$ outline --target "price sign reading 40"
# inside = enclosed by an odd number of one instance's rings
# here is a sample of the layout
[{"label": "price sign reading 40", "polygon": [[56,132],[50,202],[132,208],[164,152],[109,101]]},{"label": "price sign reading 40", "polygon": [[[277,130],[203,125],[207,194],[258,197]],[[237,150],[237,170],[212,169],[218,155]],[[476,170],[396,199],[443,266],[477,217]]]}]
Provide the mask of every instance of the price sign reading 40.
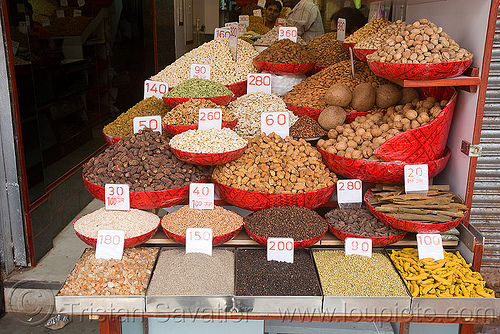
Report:
[{"label": "price sign reading 40", "polygon": [[162,133],[161,118],[161,116],[144,116],[142,117],[135,117],[133,120],[133,127],[134,133],[138,133],[141,130],[145,128],[149,128],[154,131]]},{"label": "price sign reading 40", "polygon": [[284,138],[289,135],[289,116],[288,112],[273,112],[269,113],[263,112],[265,113],[261,113],[261,132],[268,135],[273,132],[280,136]]},{"label": "price sign reading 40", "polygon": [[294,257],[294,240],[291,238],[267,238],[267,260],[270,261],[274,260],[282,262],[293,263]]},{"label": "price sign reading 40", "polygon": [[215,38],[229,38],[230,36],[230,29],[226,28],[215,28],[214,35]]},{"label": "price sign reading 40", "polygon": [[346,20],[342,18],[339,18],[337,22],[337,40],[341,42],[343,42],[345,38],[346,24]]},{"label": "price sign reading 40", "polygon": [[145,80],[144,85],[144,90],[143,99],[145,99],[154,96],[160,99],[168,92],[168,84],[164,82],[155,81],[149,80]]},{"label": "price sign reading 40", "polygon": [[442,238],[440,234],[417,234],[417,246],[418,250],[419,260],[426,258],[431,258],[435,260],[439,260],[444,259],[444,252],[442,242]]},{"label": "price sign reading 40", "polygon": [[262,73],[258,74],[250,73],[247,77],[247,94],[262,92],[267,94],[271,94],[271,75],[269,74],[264,74]]},{"label": "price sign reading 40", "polygon": [[404,171],[405,191],[407,194],[412,193],[416,193],[427,194],[429,186],[428,181],[428,164],[422,164],[420,165],[404,165]]},{"label": "price sign reading 40", "polygon": [[221,129],[222,125],[222,110],[218,108],[199,108],[199,119],[198,128],[199,130],[208,129],[212,128]]},{"label": "price sign reading 40", "polygon": [[350,203],[358,204],[361,208],[362,198],[362,181],[358,179],[350,179],[348,180],[339,180],[337,183],[337,200],[340,208],[345,204],[352,204]]},{"label": "price sign reading 40", "polygon": [[212,256],[212,244],[213,232],[211,228],[186,228],[186,253],[203,253]]},{"label": "price sign reading 40", "polygon": [[370,257],[371,259],[372,253],[372,240],[367,238],[346,238],[344,242],[345,242],[345,254],[346,256],[354,254]]},{"label": "price sign reading 40", "polygon": [[191,64],[190,74],[190,78],[194,78],[205,79],[210,80],[210,65],[206,64]]},{"label": "price sign reading 40", "polygon": [[192,209],[214,209],[214,184],[210,183],[191,183],[189,193],[189,207]]},{"label": "price sign reading 40", "polygon": [[107,260],[114,259],[121,260],[122,258],[124,246],[124,230],[99,230],[98,233],[96,246],[95,257],[97,259],[103,259]]},{"label": "price sign reading 40", "polygon": [[297,28],[295,27],[279,27],[279,31],[278,40],[287,39],[289,39],[294,42],[297,42]]},{"label": "price sign reading 40", "polygon": [[105,210],[117,210],[128,211],[130,208],[129,184],[105,184]]}]

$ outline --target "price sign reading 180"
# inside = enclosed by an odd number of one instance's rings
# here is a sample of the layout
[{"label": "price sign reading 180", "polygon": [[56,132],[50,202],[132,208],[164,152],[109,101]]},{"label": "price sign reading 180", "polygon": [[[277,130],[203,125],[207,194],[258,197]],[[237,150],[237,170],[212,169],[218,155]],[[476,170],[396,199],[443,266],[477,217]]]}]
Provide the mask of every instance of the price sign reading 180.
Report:
[{"label": "price sign reading 180", "polygon": [[129,184],[105,184],[105,210],[118,210],[127,211],[130,209]]},{"label": "price sign reading 180", "polygon": [[274,260],[282,262],[293,263],[294,257],[294,240],[291,238],[267,238],[267,260],[270,261]]},{"label": "price sign reading 180", "polygon": [[269,113],[263,112],[265,113],[261,113],[261,132],[269,135],[269,134],[273,132],[282,137],[283,139],[289,135],[289,116],[288,112],[273,112]]},{"label": "price sign reading 180", "polygon": [[419,260],[426,258],[431,258],[435,260],[439,260],[444,259],[444,252],[442,242],[442,236],[439,234],[417,234],[417,246],[418,250]]},{"label": "price sign reading 180", "polygon": [[344,242],[345,242],[345,254],[346,256],[355,254],[370,257],[371,259],[372,253],[372,240],[367,238],[346,238]]},{"label": "price sign reading 180", "polygon": [[279,29],[278,40],[287,39],[289,39],[294,42],[297,42],[297,28],[295,27],[279,27]]},{"label": "price sign reading 180", "polygon": [[186,253],[203,253],[212,256],[212,244],[213,232],[211,228],[186,228]]},{"label": "price sign reading 180", "polygon": [[210,183],[191,183],[189,193],[189,207],[192,209],[214,209],[214,184]]},{"label": "price sign reading 180", "polygon": [[145,128],[149,128],[154,131],[162,133],[161,118],[161,116],[144,116],[142,117],[134,117],[133,122],[133,129],[134,133],[138,133],[141,130]]},{"label": "price sign reading 180", "polygon": [[423,164],[421,165],[405,165],[404,170],[405,192],[408,193],[418,193],[427,194],[429,185],[428,182],[428,164]]},{"label": "price sign reading 180", "polygon": [[143,99],[145,99],[154,96],[160,99],[168,92],[168,85],[166,82],[162,82],[149,80],[145,80],[144,85],[144,90]]},{"label": "price sign reading 180", "polygon": [[261,74],[250,73],[247,77],[247,94],[262,92],[267,94],[271,94],[271,76],[270,74],[266,74],[260,73]]},{"label": "price sign reading 180", "polygon": [[190,78],[194,78],[205,79],[210,80],[210,65],[206,64],[191,64],[190,74]]},{"label": "price sign reading 180", "polygon": [[99,230],[98,233],[95,254],[95,259],[103,259],[107,260],[114,259],[121,260],[122,258],[124,246],[124,230]]}]

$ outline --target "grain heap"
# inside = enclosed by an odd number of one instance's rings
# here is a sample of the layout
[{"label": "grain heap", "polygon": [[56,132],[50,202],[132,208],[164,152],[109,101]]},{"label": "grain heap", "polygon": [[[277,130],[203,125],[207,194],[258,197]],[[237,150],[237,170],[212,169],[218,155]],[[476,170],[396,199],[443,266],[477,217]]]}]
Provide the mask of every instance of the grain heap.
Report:
[{"label": "grain heap", "polygon": [[316,58],[316,66],[329,66],[337,63],[341,61],[349,60],[350,58],[348,53],[342,45],[337,39],[336,32],[331,32],[316,37],[307,43],[307,50],[311,52]]},{"label": "grain heap", "polygon": [[283,39],[274,43],[260,53],[255,59],[257,61],[273,63],[293,64],[306,63],[310,63],[315,62],[316,59],[313,54],[307,51],[305,47],[288,39]]},{"label": "grain heap", "polygon": [[238,150],[244,148],[247,144],[247,140],[240,137],[232,130],[227,128],[218,129],[214,128],[207,129],[189,130],[174,136],[170,142],[170,146],[175,149],[187,152],[198,153],[223,153]]},{"label": "grain heap", "polygon": [[356,43],[360,42],[371,35],[376,33],[387,26],[391,24],[391,22],[385,19],[380,17],[375,19],[370,20],[366,25],[357,30],[343,41],[346,43]]},{"label": "grain heap", "polygon": [[191,99],[176,106],[166,113],[162,120],[164,124],[181,125],[189,125],[198,124],[199,120],[199,108],[214,108],[221,109],[222,113],[222,121],[225,122],[233,121],[237,117],[225,106],[220,106],[209,100],[203,99]]},{"label": "grain heap", "polygon": [[308,115],[301,116],[290,128],[289,131],[290,136],[297,138],[309,138],[322,137],[326,135],[327,133],[317,122]]}]

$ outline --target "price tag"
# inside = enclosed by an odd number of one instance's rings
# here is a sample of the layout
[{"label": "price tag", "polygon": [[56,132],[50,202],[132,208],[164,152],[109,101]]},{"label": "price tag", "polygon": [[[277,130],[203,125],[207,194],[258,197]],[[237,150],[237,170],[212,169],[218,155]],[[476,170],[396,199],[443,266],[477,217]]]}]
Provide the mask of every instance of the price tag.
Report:
[{"label": "price tag", "polygon": [[186,253],[203,253],[212,256],[212,247],[213,233],[211,228],[186,228]]},{"label": "price tag", "polygon": [[190,78],[194,78],[205,79],[210,80],[210,65],[206,64],[191,64],[190,74]]},{"label": "price tag", "polygon": [[266,0],[258,0],[257,5],[260,7],[265,8],[266,4]]},{"label": "price tag", "polygon": [[17,4],[17,12],[19,13],[23,13],[25,12],[25,8],[24,4]]},{"label": "price tag", "polygon": [[19,22],[19,32],[25,34],[29,33],[28,32],[27,26],[26,22],[21,22],[23,21]]},{"label": "price tag", "polygon": [[228,28],[230,29],[229,44],[230,50],[232,55],[235,62],[237,61],[237,49],[238,29],[238,23],[236,22],[232,22],[228,24]]},{"label": "price tag", "polygon": [[419,260],[426,258],[433,258],[434,261],[444,259],[444,251],[442,243],[442,236],[439,234],[422,234],[418,233],[417,236],[417,246],[418,250]]},{"label": "price tag", "polygon": [[67,7],[68,5],[68,1],[66,0],[62,0],[60,1],[61,7]]},{"label": "price tag", "polygon": [[293,263],[294,257],[294,240],[291,238],[271,238],[273,237],[267,239],[267,261],[273,261],[271,260],[282,262]]},{"label": "price tag", "polygon": [[78,0],[77,3],[79,7],[81,7],[85,5],[85,0]]},{"label": "price tag", "polygon": [[355,69],[354,62],[353,51],[351,47],[349,47],[349,51],[351,64],[351,70],[352,78],[354,81],[355,77]]},{"label": "price tag", "polygon": [[95,259],[102,259],[107,260],[114,259],[121,260],[122,258],[124,246],[124,230],[99,230],[98,233],[95,254]]},{"label": "price tag", "polygon": [[276,23],[277,26],[285,26],[286,22],[286,19],[284,18],[277,18]]},{"label": "price tag", "polygon": [[249,25],[249,15],[239,15],[239,23],[245,25],[247,28]]},{"label": "price tag", "polygon": [[130,208],[129,184],[105,184],[105,210],[115,210],[128,211]]},{"label": "price tag", "polygon": [[201,130],[208,129],[212,128],[221,129],[222,125],[222,110],[218,108],[199,108],[199,118],[198,129]]},{"label": "price tag", "polygon": [[283,138],[289,136],[289,116],[288,112],[262,112],[261,115],[261,132],[268,135],[273,132],[282,137]]},{"label": "price tag", "polygon": [[262,17],[262,10],[260,9],[256,9],[254,10],[253,11],[253,15],[258,17]]},{"label": "price tag", "polygon": [[345,39],[346,24],[346,20],[343,18],[339,18],[337,22],[337,40],[341,42],[343,42]]},{"label": "price tag", "polygon": [[372,240],[367,238],[346,238],[344,242],[345,242],[345,254],[346,256],[355,254],[370,257],[371,259],[372,255]]},{"label": "price tag", "polygon": [[258,92],[262,92],[267,94],[271,94],[271,76],[270,74],[260,73],[259,74],[249,73],[247,77],[247,94],[255,93]]},{"label": "price tag", "polygon": [[214,183],[191,183],[189,190],[189,208],[194,209],[210,209],[210,210],[214,208]]},{"label": "price tag", "polygon": [[361,208],[362,200],[362,181],[358,179],[351,179],[347,180],[337,180],[337,199],[339,207],[343,208],[345,206],[342,204],[353,204],[351,203],[358,204]]},{"label": "price tag", "polygon": [[297,28],[295,27],[279,27],[279,29],[278,40],[287,39],[289,39],[294,42],[297,42]]},{"label": "price tag", "polygon": [[404,171],[405,191],[408,195],[408,193],[416,193],[427,194],[429,186],[428,181],[428,164],[422,164],[420,165],[404,165]]},{"label": "price tag", "polygon": [[81,17],[82,13],[82,11],[80,10],[76,10],[76,8],[73,12],[73,17]]},{"label": "price tag", "polygon": [[214,38],[229,38],[230,36],[230,30],[227,28],[215,28],[214,34]]},{"label": "price tag", "polygon": [[30,16],[28,15],[26,15],[25,18],[26,25],[29,26],[31,25],[30,18]]},{"label": "price tag", "polygon": [[133,122],[133,127],[134,133],[138,133],[141,130],[145,128],[149,128],[154,131],[162,133],[161,118],[161,116],[145,116],[143,117],[134,117]]},{"label": "price tag", "polygon": [[46,27],[50,26],[50,19],[48,17],[42,16],[41,21],[41,23],[42,27]]},{"label": "price tag", "polygon": [[65,13],[64,10],[56,10],[56,17],[59,18],[63,18],[65,17]]},{"label": "price tag", "polygon": [[162,82],[149,80],[145,80],[144,85],[144,99],[154,96],[160,99],[168,92],[168,85],[166,82]]},{"label": "price tag", "polygon": [[16,55],[19,47],[20,43],[15,41],[12,41],[13,54]]},{"label": "price tag", "polygon": [[239,23],[238,24],[238,37],[239,37],[245,33],[247,28],[247,26],[243,24]]}]

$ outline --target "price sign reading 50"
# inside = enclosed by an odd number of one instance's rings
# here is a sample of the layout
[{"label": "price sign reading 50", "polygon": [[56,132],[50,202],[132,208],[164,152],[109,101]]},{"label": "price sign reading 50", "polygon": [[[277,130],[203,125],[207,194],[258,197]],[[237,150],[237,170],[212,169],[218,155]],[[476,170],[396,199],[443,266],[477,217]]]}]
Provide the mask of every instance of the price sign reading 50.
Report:
[{"label": "price sign reading 50", "polygon": [[337,181],[337,200],[340,208],[343,204],[352,203],[359,203],[359,207],[362,202],[362,181],[358,179],[352,179],[348,180],[341,180]]},{"label": "price sign reading 50", "polygon": [[105,184],[105,210],[117,210],[128,211],[130,208],[129,184]]},{"label": "price sign reading 50", "polygon": [[186,253],[203,253],[212,256],[212,243],[213,233],[211,228],[186,228]]},{"label": "price sign reading 50", "polygon": [[267,258],[268,262],[273,260],[283,262],[293,263],[294,247],[294,240],[291,238],[268,238],[267,243]]},{"label": "price sign reading 50", "polygon": [[279,27],[279,31],[278,40],[287,39],[289,39],[294,42],[297,42],[297,28],[295,27]]},{"label": "price sign reading 50", "polygon": [[123,254],[124,244],[124,230],[99,230],[98,233],[96,246],[95,257],[97,259],[106,259],[104,260],[114,259],[121,260]]},{"label": "price sign reading 50", "polygon": [[261,113],[261,132],[264,133],[269,134],[273,132],[279,135],[283,138],[289,135],[289,116],[288,112],[273,112],[271,113]]},{"label": "price sign reading 50", "polygon": [[133,127],[134,133],[138,133],[141,130],[145,128],[149,128],[154,131],[162,133],[161,118],[161,116],[145,116],[143,117],[135,117],[133,120]]},{"label": "price sign reading 50", "polygon": [[444,252],[442,242],[442,238],[440,234],[417,234],[417,249],[418,247],[419,260],[426,258],[431,258],[435,260],[439,260],[444,259]]},{"label": "price sign reading 50", "polygon": [[164,82],[155,81],[149,80],[145,80],[144,85],[144,90],[143,99],[145,99],[154,96],[160,99],[168,92],[168,84]]},{"label": "price sign reading 50", "polygon": [[192,209],[214,209],[214,185],[211,183],[190,183],[189,202],[189,207]]},{"label": "price sign reading 50", "polygon": [[269,74],[262,74],[264,73],[256,74],[250,73],[247,77],[247,94],[255,93],[258,92],[262,92],[267,94],[271,94],[271,75]]},{"label": "price sign reading 50", "polygon": [[404,170],[405,192],[408,193],[418,193],[427,194],[429,185],[428,182],[428,164],[422,164],[420,165],[405,165]]},{"label": "price sign reading 50", "polygon": [[372,240],[367,238],[346,238],[345,241],[345,254],[346,256],[354,254],[370,257],[371,259],[372,253]]},{"label": "price sign reading 50", "polygon": [[210,65],[206,64],[191,64],[190,74],[190,78],[197,78],[210,80]]}]

